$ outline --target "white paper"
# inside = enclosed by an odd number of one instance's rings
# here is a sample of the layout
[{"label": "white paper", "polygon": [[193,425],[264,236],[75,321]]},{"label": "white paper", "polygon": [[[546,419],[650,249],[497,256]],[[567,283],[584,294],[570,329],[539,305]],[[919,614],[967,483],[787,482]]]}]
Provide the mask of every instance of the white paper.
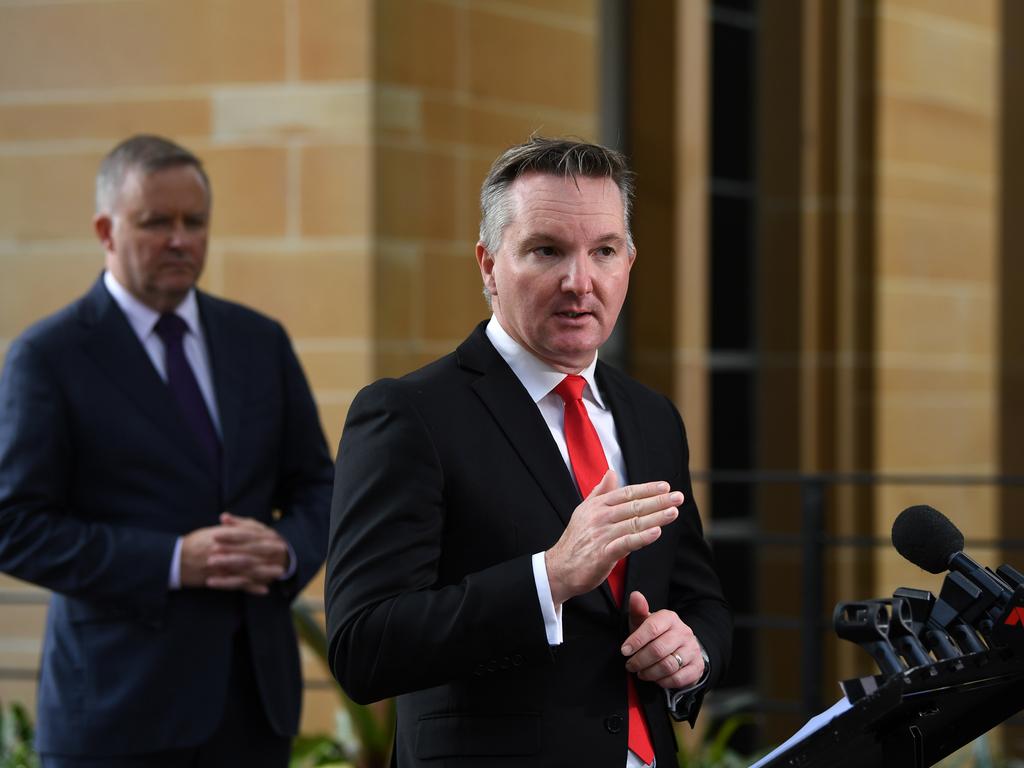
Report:
[{"label": "white paper", "polygon": [[812,718],[792,736],[771,752],[753,764],[748,768],[759,768],[820,729],[826,726],[835,718],[853,706],[845,697],[838,701],[828,709]]}]

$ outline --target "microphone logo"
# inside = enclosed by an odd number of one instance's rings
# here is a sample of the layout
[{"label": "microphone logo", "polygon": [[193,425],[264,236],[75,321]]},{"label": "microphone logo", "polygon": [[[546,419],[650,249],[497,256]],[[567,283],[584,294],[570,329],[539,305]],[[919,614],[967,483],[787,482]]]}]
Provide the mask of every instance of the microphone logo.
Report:
[{"label": "microphone logo", "polygon": [[1013,626],[1024,623],[1024,607],[1018,606],[1013,608],[1005,620],[1005,624],[1009,626]]}]

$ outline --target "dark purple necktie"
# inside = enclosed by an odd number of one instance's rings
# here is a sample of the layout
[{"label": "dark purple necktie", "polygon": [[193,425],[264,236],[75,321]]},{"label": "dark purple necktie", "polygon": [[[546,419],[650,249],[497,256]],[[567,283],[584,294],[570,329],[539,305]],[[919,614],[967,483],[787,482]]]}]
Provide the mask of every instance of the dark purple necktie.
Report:
[{"label": "dark purple necktie", "polygon": [[220,441],[204,399],[192,369],[185,356],[183,346],[183,338],[188,326],[181,317],[173,313],[164,313],[155,325],[155,330],[165,345],[167,383],[174,395],[188,424],[194,433],[215,472],[219,475],[221,447]]}]

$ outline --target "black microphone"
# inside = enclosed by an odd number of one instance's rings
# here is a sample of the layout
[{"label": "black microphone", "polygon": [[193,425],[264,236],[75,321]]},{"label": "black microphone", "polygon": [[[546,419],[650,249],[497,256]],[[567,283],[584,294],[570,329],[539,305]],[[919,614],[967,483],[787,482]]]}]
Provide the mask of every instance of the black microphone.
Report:
[{"label": "black microphone", "polygon": [[[892,542],[897,551],[908,560],[926,571],[936,574],[949,570],[966,577],[969,582],[954,580],[945,584],[943,598],[954,607],[954,611],[973,624],[995,605],[1004,605],[1014,591],[1009,585],[990,570],[982,566],[963,552],[964,544],[963,533],[945,516],[928,505],[916,505],[906,509],[897,516],[892,528]],[[990,630],[990,624],[986,622],[983,631]],[[975,592],[972,584],[981,592]]]},{"label": "black microphone", "polygon": [[929,505],[916,505],[907,508],[898,515],[892,526],[892,544],[901,555],[911,562],[930,573],[937,574],[950,570],[959,572],[970,578],[987,591],[1009,595],[1013,590],[990,570],[982,566],[964,553],[964,538],[962,532],[944,515]]}]

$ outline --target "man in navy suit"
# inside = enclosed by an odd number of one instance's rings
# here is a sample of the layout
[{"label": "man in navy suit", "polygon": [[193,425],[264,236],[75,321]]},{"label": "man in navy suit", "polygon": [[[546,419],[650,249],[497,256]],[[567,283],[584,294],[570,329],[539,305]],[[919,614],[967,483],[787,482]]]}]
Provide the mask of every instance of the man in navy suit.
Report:
[{"label": "man in navy suit", "polygon": [[670,715],[694,722],[704,692],[722,676],[729,656],[732,623],[702,530],[690,483],[685,431],[670,401],[597,360],[597,349],[608,338],[622,306],[636,254],[629,228],[631,175],[621,155],[598,145],[536,137],[498,157],[481,190],[482,219],[476,257],[492,314],[453,353],[401,379],[381,380],[361,391],[349,410],[336,465],[326,588],[332,670],[356,701],[399,696],[395,759],[399,768],[525,766],[616,768],[676,764]]},{"label": "man in navy suit", "polygon": [[332,479],[330,460],[310,390],[283,327],[263,315],[196,290],[206,255],[211,206],[211,185],[197,157],[160,136],[136,136],[118,145],[104,160],[97,177],[95,231],[106,253],[106,270],[85,296],[30,328],[9,347],[0,384],[0,570],[53,591],[44,638],[38,696],[37,744],[45,765],[60,768],[152,766],[285,766],[299,717],[302,679],[289,605],[323,562]]}]

